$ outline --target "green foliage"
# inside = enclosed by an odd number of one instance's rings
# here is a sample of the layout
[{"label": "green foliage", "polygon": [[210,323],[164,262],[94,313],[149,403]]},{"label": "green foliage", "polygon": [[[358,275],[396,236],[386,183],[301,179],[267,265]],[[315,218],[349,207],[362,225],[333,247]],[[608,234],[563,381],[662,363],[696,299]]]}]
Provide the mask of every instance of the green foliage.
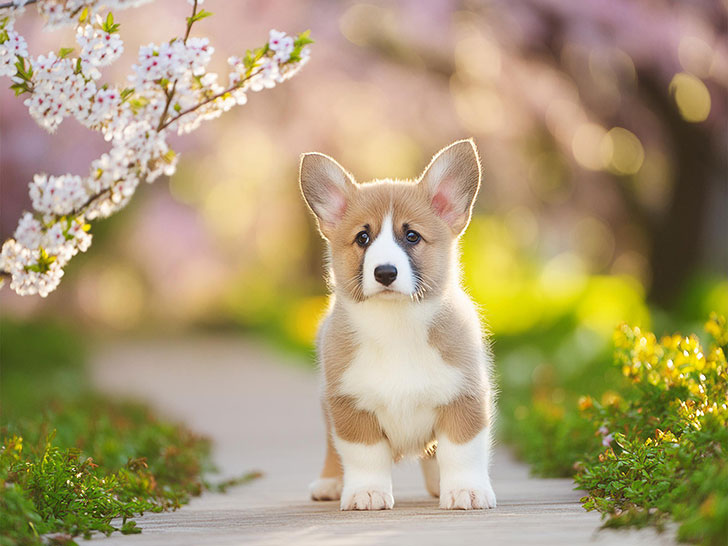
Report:
[{"label": "green foliage", "polygon": [[8,40],[9,37],[6,28],[9,21],[9,17],[3,17],[5,18],[0,18],[0,43],[3,43]]},{"label": "green foliage", "polygon": [[188,26],[190,26],[194,23],[205,18],[209,17],[214,14],[203,9],[191,16],[186,18]]},{"label": "green foliage", "polygon": [[615,390],[627,386],[627,382],[616,369],[611,368],[609,344],[598,334],[580,324],[577,316],[567,314],[547,327],[530,330],[526,335],[497,336],[494,345],[496,356],[497,382],[501,394],[499,398],[499,432],[507,442],[513,445],[519,457],[530,464],[532,472],[538,475],[566,477],[574,475],[574,464],[583,454],[599,446],[600,440],[594,436],[594,426],[579,415],[577,405],[580,393],[589,392],[607,401],[614,396]]},{"label": "green foliage", "polygon": [[298,34],[294,41],[294,47],[289,58],[288,63],[292,63],[297,62],[301,60],[301,51],[306,45],[314,43],[314,40],[310,38],[310,30],[307,30],[299,34]]},{"label": "green foliage", "polygon": [[60,404],[79,398],[88,388],[83,371],[86,354],[81,338],[56,322],[38,322],[31,325],[4,319],[0,323],[0,361],[2,365],[2,381],[0,381],[0,409],[3,425],[12,422],[17,422],[19,418],[39,413],[50,404]]},{"label": "green foliage", "polygon": [[658,341],[654,334],[623,326],[615,334],[615,364],[632,382],[623,397],[606,406],[584,398],[582,404],[583,416],[602,432],[604,448],[587,452],[576,476],[577,483],[590,494],[583,499],[586,509],[596,509],[610,516],[607,526],[659,524],[669,515],[684,523],[679,529],[679,539],[722,546],[728,536],[728,370],[724,351],[728,345],[728,335],[725,318],[714,315],[705,327],[712,335],[715,342],[706,352],[696,336],[667,336]]},{"label": "green foliage", "polygon": [[[208,463],[209,447],[207,442],[179,426],[159,421],[144,407],[125,404],[111,404],[98,399],[79,401],[44,417],[26,428],[27,436],[23,437],[4,431],[4,442],[0,456],[0,473],[5,487],[2,504],[15,507],[0,524],[2,534],[13,532],[29,540],[36,534],[61,533],[71,536],[88,536],[93,530],[107,534],[117,530],[133,531],[129,525],[119,529],[111,525],[112,518],[126,519],[147,512],[177,508],[202,491],[201,473]],[[58,427],[40,442],[34,436],[51,426]],[[25,520],[34,525],[22,525]]]},{"label": "green foliage", "polygon": [[71,48],[65,47],[61,47],[58,53],[58,57],[62,59],[67,57],[72,53],[74,52],[74,48],[70,47]]},{"label": "green foliage", "polygon": [[[90,392],[84,380],[82,342],[65,328],[52,324],[30,326],[4,321],[0,327],[0,355],[3,364],[2,399],[3,424],[1,429],[0,468],[0,545],[40,544],[49,534],[66,543],[76,536],[88,536],[94,532],[109,533],[118,530],[126,534],[141,532],[129,518],[146,512],[178,508],[203,490],[202,471],[210,470],[208,441],[179,425],[159,420],[144,405],[112,401]],[[114,524],[114,518],[121,518],[121,524]]]},{"label": "green foliage", "polygon": [[38,247],[39,255],[37,263],[30,265],[25,266],[26,271],[32,271],[40,273],[45,273],[49,270],[52,263],[56,261],[56,256],[50,255],[47,252],[43,247]]},{"label": "green foliage", "polygon": [[112,12],[109,12],[102,26],[102,30],[107,33],[110,34],[116,33],[121,25],[114,23],[114,18]]},{"label": "green foliage", "polygon": [[[548,362],[535,365],[526,385],[519,385],[505,367],[501,366],[503,395],[501,408],[506,436],[539,475],[574,476],[579,486],[589,493],[583,499],[585,508],[602,512],[606,516],[605,527],[617,527],[653,525],[659,528],[671,518],[679,522],[678,539],[710,545],[724,544],[728,533],[728,369],[725,358],[728,335],[724,318],[713,314],[705,329],[714,342],[706,351],[697,336],[666,336],[659,340],[650,332],[622,325],[614,336],[615,348],[612,358],[602,351],[583,363],[582,373],[569,374],[567,361],[559,361],[558,352],[548,352],[548,343],[537,339],[548,355]],[[523,358],[506,340],[505,361]],[[579,392],[590,392],[591,396],[576,397]]]},{"label": "green foliage", "polygon": [[33,74],[32,65],[19,55],[16,55],[17,60],[15,64],[16,69],[16,73],[13,78],[14,83],[10,87],[14,92],[16,97],[17,96],[26,92],[32,92],[33,88],[32,80]]},{"label": "green foliage", "polygon": [[[533,473],[543,476],[571,477],[575,470],[575,462],[585,453],[596,449],[600,441],[594,436],[594,426],[584,421],[577,413],[564,411],[560,406],[547,402],[534,402],[530,408],[523,406],[518,411],[518,418],[507,434],[508,441],[517,442],[516,447],[519,457],[529,462]],[[520,440],[513,440],[517,435]]]}]

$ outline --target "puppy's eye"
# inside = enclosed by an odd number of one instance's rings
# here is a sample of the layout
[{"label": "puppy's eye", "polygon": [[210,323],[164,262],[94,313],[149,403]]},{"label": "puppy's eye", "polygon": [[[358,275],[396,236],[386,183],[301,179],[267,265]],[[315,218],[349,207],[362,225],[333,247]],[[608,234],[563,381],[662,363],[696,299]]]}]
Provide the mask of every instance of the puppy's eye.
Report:
[{"label": "puppy's eye", "polygon": [[361,247],[365,247],[369,244],[370,240],[370,238],[369,234],[365,231],[361,231],[356,235],[355,242]]},{"label": "puppy's eye", "polygon": [[413,244],[417,244],[421,239],[421,235],[417,232],[413,230],[408,230],[405,235],[405,238],[408,243]]}]

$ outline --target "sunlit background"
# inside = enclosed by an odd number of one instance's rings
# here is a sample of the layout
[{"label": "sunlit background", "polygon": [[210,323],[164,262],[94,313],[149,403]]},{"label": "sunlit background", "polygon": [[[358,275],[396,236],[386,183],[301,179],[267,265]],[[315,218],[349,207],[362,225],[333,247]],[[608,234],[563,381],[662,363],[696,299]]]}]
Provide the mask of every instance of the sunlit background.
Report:
[{"label": "sunlit background", "polygon": [[[5,288],[0,293],[2,314],[20,320],[54,317],[79,327],[87,336],[175,335],[197,329],[254,334],[283,349],[309,351],[325,301],[321,243],[297,189],[297,166],[301,152],[320,151],[335,157],[359,179],[417,176],[436,151],[457,138],[474,137],[482,155],[485,177],[473,221],[462,243],[465,279],[495,335],[500,374],[516,383],[548,384],[557,369],[561,378],[585,372],[582,366],[607,350],[613,329],[623,321],[674,331],[705,319],[710,310],[728,311],[728,191],[726,166],[728,86],[727,2],[718,0],[683,2],[622,0],[578,2],[564,0],[414,1],[366,3],[307,0],[294,2],[207,0],[205,7],[216,15],[199,23],[194,34],[210,37],[216,50],[212,67],[224,73],[228,56],[265,43],[270,27],[293,33],[310,28],[314,39],[311,62],[292,81],[257,96],[190,136],[172,141],[181,158],[176,176],[139,189],[132,204],[115,217],[93,225],[94,243],[89,252],[73,260],[59,289],[47,298],[18,297]],[[35,172],[84,174],[90,161],[105,150],[105,142],[69,119],[51,136],[39,128],[5,83],[0,91],[2,212],[0,235],[10,237],[21,211],[30,207],[26,186]],[[129,73],[137,46],[181,34],[189,4],[168,0],[118,13],[126,54],[105,77],[120,81]],[[41,32],[39,19],[30,12],[17,24],[35,56],[73,41],[69,32]]]}]

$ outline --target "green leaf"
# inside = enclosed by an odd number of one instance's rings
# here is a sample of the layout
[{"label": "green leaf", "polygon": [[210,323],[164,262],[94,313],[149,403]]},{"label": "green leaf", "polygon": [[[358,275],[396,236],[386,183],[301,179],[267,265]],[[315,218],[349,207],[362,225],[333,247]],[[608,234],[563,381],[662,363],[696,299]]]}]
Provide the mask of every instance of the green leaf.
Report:
[{"label": "green leaf", "polygon": [[265,45],[261,47],[256,50],[255,60],[258,60],[262,58],[269,50],[269,45],[266,43]]},{"label": "green leaf", "polygon": [[190,17],[187,17],[187,22],[188,26],[190,26],[196,22],[202,19],[209,17],[213,15],[214,14],[204,9]]},{"label": "green leaf", "polygon": [[85,6],[81,13],[79,17],[79,23],[83,23],[84,22],[88,19],[89,15],[89,7]]},{"label": "green leaf", "polygon": [[22,83],[16,83],[12,85],[11,84],[10,89],[14,91],[14,96],[18,96],[26,92],[30,92],[30,90],[27,85],[28,84]]},{"label": "green leaf", "polygon": [[174,150],[170,149],[162,156],[162,157],[165,162],[168,163],[172,163],[176,156],[176,152]]},{"label": "green leaf", "polygon": [[139,96],[141,97],[136,97],[130,100],[129,103],[134,113],[138,113],[138,111],[149,103],[149,99]]},{"label": "green leaf", "polygon": [[315,42],[310,37],[310,30],[306,30],[298,35],[294,41],[294,46],[302,46],[313,43]]},{"label": "green leaf", "polygon": [[74,50],[74,48],[65,48],[61,47],[59,51],[59,56],[60,58],[64,58],[70,55]]},{"label": "green leaf", "polygon": [[121,528],[121,533],[126,535],[131,534],[138,534],[142,532],[142,530],[136,526],[136,522],[131,520],[124,522]]},{"label": "green leaf", "polygon": [[32,65],[29,65],[29,67],[27,70],[25,64],[25,60],[22,56],[16,55],[17,60],[15,65],[17,72],[17,76],[25,80],[29,80],[32,75]]},{"label": "green leaf", "polygon": [[103,25],[102,24],[102,29],[106,32],[110,34],[114,33],[119,30],[120,25],[114,23],[114,20],[112,12],[109,12]]}]

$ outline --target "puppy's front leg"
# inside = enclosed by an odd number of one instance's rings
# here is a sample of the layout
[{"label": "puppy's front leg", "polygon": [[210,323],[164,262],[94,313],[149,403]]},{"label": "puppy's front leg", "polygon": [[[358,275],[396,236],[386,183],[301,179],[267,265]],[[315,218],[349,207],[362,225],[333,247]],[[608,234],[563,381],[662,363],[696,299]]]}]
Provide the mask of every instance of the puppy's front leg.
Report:
[{"label": "puppy's front leg", "polygon": [[460,399],[441,410],[436,433],[437,437],[437,457],[440,473],[440,509],[477,509],[496,508],[496,499],[489,477],[489,468],[491,446],[490,429],[488,425],[483,404],[479,399]]},{"label": "puppy's front leg", "polygon": [[382,431],[378,421],[372,413],[358,409],[353,399],[343,396],[329,398],[329,409],[334,429],[334,444],[341,459],[343,470],[343,487],[341,495],[341,510],[374,510],[391,509],[394,505],[391,477],[392,457],[391,448]]},{"label": "puppy's front leg", "polygon": [[340,506],[342,510],[374,510],[391,509],[394,503],[391,478],[392,456],[390,447],[387,441],[383,439],[374,444],[355,443],[336,438],[335,445],[341,457],[344,471],[344,480]]}]

